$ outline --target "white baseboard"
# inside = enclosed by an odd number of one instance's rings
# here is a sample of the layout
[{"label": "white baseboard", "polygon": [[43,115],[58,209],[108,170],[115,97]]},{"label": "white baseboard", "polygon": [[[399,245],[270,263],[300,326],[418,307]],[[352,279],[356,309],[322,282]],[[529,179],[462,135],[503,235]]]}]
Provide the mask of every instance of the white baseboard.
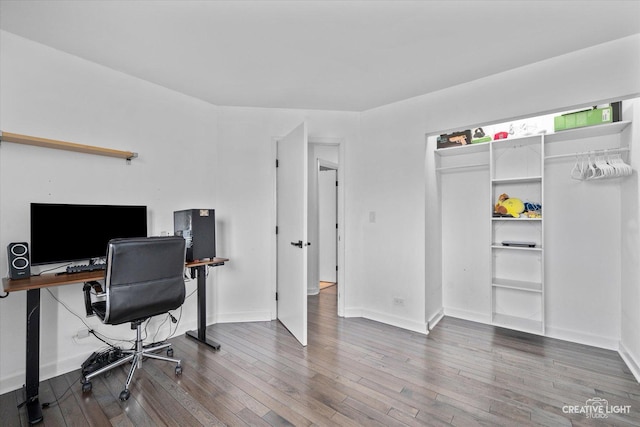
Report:
[{"label": "white baseboard", "polygon": [[349,307],[345,307],[344,312],[344,316],[345,318],[354,317],[363,317],[362,314],[362,309],[358,308]]},{"label": "white baseboard", "polygon": [[635,377],[636,381],[640,383],[640,359],[632,355],[630,351],[626,348],[622,342],[619,342],[618,347],[618,352],[623,360],[629,368]]},{"label": "white baseboard", "polygon": [[[40,357],[39,376],[40,382],[80,369],[82,364],[95,351],[99,351],[105,348],[104,344],[91,337],[77,341],[73,347],[73,352],[69,354],[62,354],[59,359],[47,362],[43,356]],[[26,371],[22,369],[0,379],[0,394],[1,394],[22,388],[25,382]],[[183,334],[187,331],[197,329],[196,319],[187,321],[182,318],[173,336],[178,336]],[[165,339],[171,332],[171,327],[165,324],[157,333],[157,339]],[[121,337],[121,339],[135,339],[135,331],[130,331],[127,327],[127,335]],[[101,328],[99,332],[107,334],[111,325],[104,328]],[[116,345],[120,345],[115,338],[111,341]]]},{"label": "white baseboard", "polygon": [[617,351],[618,349],[618,339],[611,338],[577,331],[554,327],[547,324],[545,327],[545,336],[566,341],[592,346]]},{"label": "white baseboard", "polygon": [[267,311],[259,311],[255,312],[244,312],[224,313],[218,314],[215,323],[223,323],[246,322],[254,322],[271,321],[272,319],[271,313]]},{"label": "white baseboard", "polygon": [[435,327],[444,316],[444,311],[442,308],[428,320],[427,325],[427,329],[430,331]]},{"label": "white baseboard", "polygon": [[385,313],[382,313],[371,310],[363,310],[361,312],[361,317],[365,318],[393,326],[427,335],[428,331],[425,322],[418,322],[408,319],[389,315]]},{"label": "white baseboard", "polygon": [[[87,354],[79,354],[66,359],[40,365],[40,369],[39,374],[41,382],[79,369],[89,355]],[[25,371],[21,370],[3,378],[1,382],[0,394],[2,394],[22,388],[25,382]]]},{"label": "white baseboard", "polygon": [[443,310],[444,315],[470,321],[486,324],[491,324],[491,320],[490,316],[485,313],[483,313],[472,311],[457,309],[456,308],[444,307]]},{"label": "white baseboard", "polygon": [[[59,359],[55,361],[47,363],[41,359],[40,372],[40,381],[42,381],[77,370],[92,352],[104,346],[96,341],[93,346],[90,341],[79,343],[77,353],[63,359]],[[244,312],[240,313],[228,313],[217,316],[217,322],[221,323],[238,322],[261,321],[271,321],[271,316],[269,312]],[[1,394],[22,388],[25,381],[25,370],[20,370],[0,379],[0,394]],[[183,335],[186,331],[197,329],[197,322],[195,318],[188,321],[182,318],[174,335],[175,336]],[[158,333],[158,337],[165,337],[170,333],[169,326],[165,326]],[[208,325],[217,323],[212,317],[207,318]],[[129,338],[135,338],[135,332],[131,331],[133,335]]]},{"label": "white baseboard", "polygon": [[[618,351],[618,340],[606,337],[550,326],[547,323],[546,327],[545,336],[566,341]],[[492,323],[490,316],[486,315],[485,313],[481,313],[444,307],[444,315],[470,321],[491,325]]]},{"label": "white baseboard", "polygon": [[428,333],[427,325],[423,323],[413,321],[408,319],[392,316],[374,311],[360,308],[355,308],[345,308],[344,317],[360,317],[376,321],[382,323],[420,333],[427,335]]}]

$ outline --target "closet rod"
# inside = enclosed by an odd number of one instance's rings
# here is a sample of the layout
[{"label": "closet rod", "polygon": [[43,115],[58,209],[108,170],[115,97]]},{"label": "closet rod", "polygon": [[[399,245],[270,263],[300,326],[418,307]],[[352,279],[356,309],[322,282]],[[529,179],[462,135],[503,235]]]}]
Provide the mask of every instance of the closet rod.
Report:
[{"label": "closet rod", "polygon": [[600,155],[604,154],[611,153],[626,151],[630,151],[630,147],[619,147],[621,148],[616,148],[596,150],[581,152],[572,153],[559,155],[546,156],[544,160],[562,158],[573,157],[581,155]]},{"label": "closet rod", "polygon": [[438,172],[452,170],[459,169],[463,169],[475,167],[489,167],[488,163],[479,163],[477,164],[473,164],[456,166],[442,167],[441,167],[434,169]]}]

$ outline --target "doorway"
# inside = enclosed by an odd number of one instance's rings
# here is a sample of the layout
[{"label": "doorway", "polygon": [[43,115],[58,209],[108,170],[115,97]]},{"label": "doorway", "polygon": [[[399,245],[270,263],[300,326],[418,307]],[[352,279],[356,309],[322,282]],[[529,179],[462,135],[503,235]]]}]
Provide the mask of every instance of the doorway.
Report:
[{"label": "doorway", "polygon": [[[345,246],[344,223],[345,212],[344,207],[344,180],[345,170],[343,166],[338,167],[338,160],[344,158],[344,139],[338,138],[308,137],[306,144],[308,148],[306,167],[307,171],[307,189],[315,189],[316,195],[312,196],[308,193],[307,204],[304,210],[307,217],[307,232],[303,244],[304,251],[307,255],[305,263],[307,272],[306,279],[301,283],[305,288],[305,301],[309,288],[309,284],[315,283],[315,294],[319,294],[318,257],[318,242],[317,181],[319,173],[316,152],[321,153],[321,157],[326,158],[327,150],[334,153],[333,166],[336,170],[338,185],[336,197],[337,207],[336,255],[338,268],[336,279],[337,284],[333,287],[337,296],[334,303],[337,308],[337,315],[343,317],[345,302],[343,297],[345,286],[344,275]],[[289,297],[281,293],[287,290],[282,287],[280,282],[285,279],[279,271],[282,256],[287,256],[286,249],[290,249],[288,244],[289,240],[283,234],[284,230],[278,227],[281,214],[279,204],[280,193],[278,181],[279,171],[283,165],[278,166],[278,146],[283,137],[273,137],[272,142],[274,161],[274,205],[273,216],[275,233],[273,234],[272,247],[276,258],[273,271],[273,293],[275,297],[272,301],[271,318],[275,320],[280,318],[282,300]],[[298,339],[302,343],[306,343],[306,326],[299,332],[305,339]],[[314,279],[310,280],[309,274],[312,270],[316,273]],[[306,302],[300,311],[306,314]],[[306,316],[300,323],[306,324]],[[314,235],[310,230],[316,230]],[[281,247],[281,243],[287,248]]]},{"label": "doorway", "polygon": [[[309,138],[308,165],[309,174],[308,185],[308,237],[313,244],[309,247],[308,258],[308,295],[317,295],[320,291],[320,282],[326,282],[335,283],[337,296],[340,301],[342,286],[338,278],[341,274],[340,268],[341,252],[343,246],[341,217],[342,211],[342,190],[340,182],[343,172],[339,166],[341,151],[341,145],[332,141]],[[338,313],[340,316],[340,304],[338,304]]]},{"label": "doorway", "polygon": [[[337,287],[338,259],[337,255],[338,249],[338,199],[337,195],[338,181],[338,164],[324,159],[318,158],[317,162],[318,180],[318,252],[319,290],[327,289],[331,287]],[[337,298],[337,291],[333,290]]]}]

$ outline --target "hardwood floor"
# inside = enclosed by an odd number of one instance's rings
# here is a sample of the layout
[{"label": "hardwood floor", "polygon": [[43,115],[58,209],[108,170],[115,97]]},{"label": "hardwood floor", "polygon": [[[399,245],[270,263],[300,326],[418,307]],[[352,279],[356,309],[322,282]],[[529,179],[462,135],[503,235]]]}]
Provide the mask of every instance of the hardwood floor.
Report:
[{"label": "hardwood floor", "polygon": [[[128,402],[119,402],[118,396],[125,378],[125,368],[117,369],[110,375],[94,379],[92,393],[82,394],[78,370],[41,383],[41,403],[61,397],[59,402],[44,410],[44,426],[189,426],[212,425],[299,426],[319,425],[370,426],[444,426],[611,425],[640,426],[640,387],[616,352],[516,332],[446,317],[426,336],[360,318],[343,319],[336,316],[336,297],[334,287],[309,298],[309,345],[302,348],[278,322],[217,324],[208,328],[208,335],[223,345],[218,353],[183,336],[172,339],[176,356],[183,359],[183,375],[176,378],[172,364],[148,359],[136,374]],[[21,390],[0,395],[0,426],[28,426],[24,409],[15,408],[22,399]],[[569,405],[577,412],[593,398],[607,399],[609,409],[628,412],[609,415],[606,419],[591,419],[580,413],[564,413]]]},{"label": "hardwood floor", "polygon": [[319,284],[319,289],[322,290],[323,290],[332,286],[336,286],[336,282],[332,282],[320,281]]}]

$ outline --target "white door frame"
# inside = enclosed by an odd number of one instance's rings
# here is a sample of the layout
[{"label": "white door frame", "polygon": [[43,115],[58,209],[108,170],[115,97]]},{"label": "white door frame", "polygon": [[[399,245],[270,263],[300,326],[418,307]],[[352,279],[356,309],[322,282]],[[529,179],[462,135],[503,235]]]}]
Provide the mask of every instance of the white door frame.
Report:
[{"label": "white door frame", "polygon": [[[320,196],[320,175],[323,167],[326,170],[332,170],[336,172],[335,176],[335,180],[338,181],[339,164],[319,158],[317,158],[315,167],[316,179],[315,181],[316,185],[316,190],[315,194],[316,198],[316,205],[319,211],[321,207]],[[319,232],[318,247],[318,258],[320,258],[321,257],[320,244],[320,226],[321,214],[316,215],[317,222],[316,226]],[[337,215],[338,213],[337,209],[338,209],[337,189],[339,186],[338,184],[335,193],[336,210],[333,215],[333,219],[336,225],[339,224]],[[339,266],[339,261],[337,255],[338,232],[337,228],[333,228],[336,235],[336,256],[335,260],[336,267]],[[339,270],[339,267],[335,273],[336,284],[338,279],[337,275]],[[320,260],[318,259],[317,268],[318,266],[318,274],[320,269]]]},{"label": "white door frame", "polygon": [[[339,162],[338,167],[338,231],[338,272],[337,277],[338,281],[337,290],[337,316],[344,317],[345,310],[345,291],[346,287],[345,278],[346,265],[345,254],[346,235],[345,230],[345,144],[344,138],[324,137],[310,137],[308,139],[308,144],[315,144],[334,145],[338,147]],[[277,186],[276,175],[277,141],[283,137],[272,137],[272,177],[273,201],[271,219],[272,228],[271,251],[272,256],[271,267],[271,279],[270,277],[272,299],[271,308],[271,320],[277,320],[277,302],[275,298],[277,290],[277,239],[275,234],[277,221]]]}]

